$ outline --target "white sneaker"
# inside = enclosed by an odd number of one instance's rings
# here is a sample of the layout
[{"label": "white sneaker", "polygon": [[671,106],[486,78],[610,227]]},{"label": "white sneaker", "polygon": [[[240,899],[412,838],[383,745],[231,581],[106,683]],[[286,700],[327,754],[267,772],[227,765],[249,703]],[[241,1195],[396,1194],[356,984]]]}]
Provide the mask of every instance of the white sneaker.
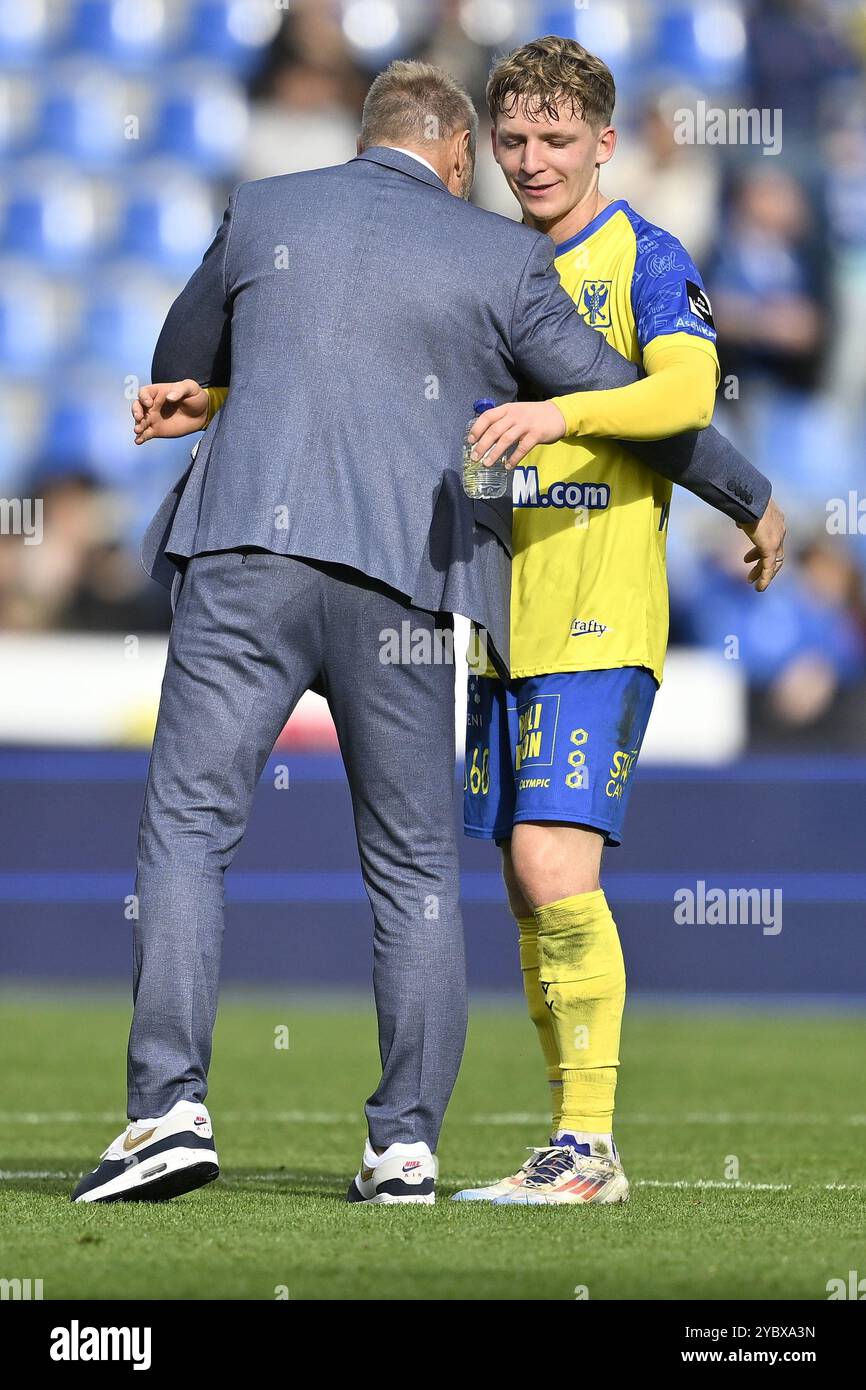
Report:
[{"label": "white sneaker", "polygon": [[561,1142],[545,1150],[539,1150],[537,1160],[519,1185],[494,1200],[497,1205],[515,1204],[526,1205],[557,1204],[609,1204],[626,1202],[629,1197],[629,1185],[616,1150],[609,1156],[584,1153],[572,1145]]},{"label": "white sneaker", "polygon": [[493,1184],[478,1188],[462,1190],[453,1195],[451,1200],[461,1202],[493,1202],[498,1198],[508,1195],[521,1186],[525,1178],[548,1150],[534,1147],[530,1152],[530,1156],[516,1173]]},{"label": "white sneaker", "polygon": [[435,1203],[435,1184],[438,1173],[438,1161],[425,1143],[393,1144],[381,1155],[377,1155],[367,1141],[361,1168],[348,1190],[347,1201],[383,1204],[424,1204],[431,1205]]},{"label": "white sneaker", "polygon": [[182,1099],[163,1117],[131,1122],[103,1153],[98,1167],[82,1177],[71,1195],[74,1202],[159,1201],[181,1195],[214,1180],[220,1174],[211,1122],[206,1106]]}]

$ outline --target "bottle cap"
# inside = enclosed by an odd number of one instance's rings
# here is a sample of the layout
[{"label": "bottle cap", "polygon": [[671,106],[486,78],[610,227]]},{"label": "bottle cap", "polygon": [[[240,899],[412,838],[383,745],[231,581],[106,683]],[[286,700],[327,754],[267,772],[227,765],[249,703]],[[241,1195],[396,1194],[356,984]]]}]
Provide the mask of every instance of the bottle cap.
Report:
[{"label": "bottle cap", "polygon": [[495,408],[495,401],[491,399],[485,398],[474,402],[474,412],[479,415],[487,411]]}]

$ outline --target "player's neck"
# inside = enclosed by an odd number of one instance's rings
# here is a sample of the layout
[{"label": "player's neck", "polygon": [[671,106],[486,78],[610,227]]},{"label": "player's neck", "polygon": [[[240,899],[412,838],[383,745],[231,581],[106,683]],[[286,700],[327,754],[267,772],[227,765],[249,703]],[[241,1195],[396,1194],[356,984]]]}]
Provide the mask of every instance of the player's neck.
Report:
[{"label": "player's neck", "polygon": [[612,201],[601,194],[597,186],[587,192],[583,199],[559,219],[548,222],[530,217],[525,218],[527,225],[546,234],[559,246],[570,240],[584,230]]}]

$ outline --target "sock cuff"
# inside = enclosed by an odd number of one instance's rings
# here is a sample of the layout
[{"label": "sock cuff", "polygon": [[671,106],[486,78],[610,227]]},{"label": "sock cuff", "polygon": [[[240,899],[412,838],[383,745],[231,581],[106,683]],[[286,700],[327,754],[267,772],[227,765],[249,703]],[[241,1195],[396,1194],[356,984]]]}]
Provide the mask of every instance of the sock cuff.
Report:
[{"label": "sock cuff", "polygon": [[544,905],[536,910],[535,916],[539,932],[550,932],[577,926],[582,926],[597,920],[603,915],[610,916],[610,911],[603,888],[591,892],[570,896]]}]

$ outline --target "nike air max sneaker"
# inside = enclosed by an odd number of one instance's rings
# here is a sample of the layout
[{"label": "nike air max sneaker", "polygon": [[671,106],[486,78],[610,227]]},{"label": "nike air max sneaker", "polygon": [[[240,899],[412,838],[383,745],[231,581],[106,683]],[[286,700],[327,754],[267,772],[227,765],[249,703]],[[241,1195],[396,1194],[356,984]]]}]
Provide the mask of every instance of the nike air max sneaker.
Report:
[{"label": "nike air max sneaker", "polygon": [[209,1113],[202,1104],[180,1100],[164,1117],[131,1122],[103,1153],[98,1167],[82,1177],[73,1192],[71,1200],[75,1202],[163,1201],[183,1194],[212,1181],[220,1174]]},{"label": "nike air max sneaker", "polygon": [[452,1200],[460,1202],[492,1202],[500,1197],[508,1195],[521,1186],[526,1177],[541,1160],[542,1155],[548,1152],[548,1149],[535,1148],[530,1150],[530,1156],[516,1173],[493,1184],[477,1188],[464,1189],[453,1195]]},{"label": "nike air max sneaker", "polygon": [[424,1204],[431,1205],[435,1203],[435,1184],[438,1173],[438,1161],[425,1143],[393,1144],[381,1155],[377,1155],[367,1142],[361,1168],[348,1190],[347,1201],[352,1203],[363,1202],[381,1204]]},{"label": "nike air max sneaker", "polygon": [[592,1154],[588,1145],[567,1142],[560,1138],[555,1145],[537,1152],[537,1159],[519,1184],[506,1193],[494,1199],[494,1205],[589,1204],[609,1204],[627,1202],[629,1195],[629,1186],[615,1147],[609,1155]]}]

